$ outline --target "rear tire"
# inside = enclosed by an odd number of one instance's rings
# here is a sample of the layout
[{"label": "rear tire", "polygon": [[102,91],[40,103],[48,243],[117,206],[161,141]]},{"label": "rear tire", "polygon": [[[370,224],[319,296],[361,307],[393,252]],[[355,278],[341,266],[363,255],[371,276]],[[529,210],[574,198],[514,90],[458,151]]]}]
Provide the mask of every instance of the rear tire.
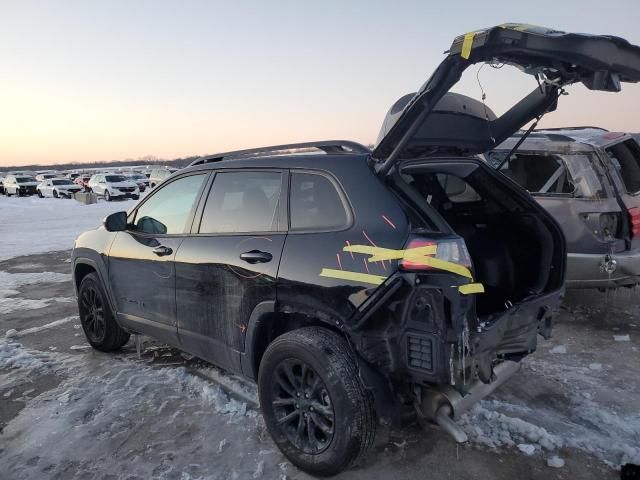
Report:
[{"label": "rear tire", "polygon": [[39,198],[44,198],[44,197],[41,191],[39,190],[37,190],[37,194]]},{"label": "rear tire", "polygon": [[90,345],[98,351],[109,352],[118,350],[129,341],[130,334],[123,330],[117,323],[109,305],[108,300],[97,273],[90,273],[85,276],[81,282],[78,292],[78,304],[81,324],[86,337]]},{"label": "rear tire", "polygon": [[53,192],[53,197],[55,198],[59,198],[58,192],[55,189]]},{"label": "rear tire", "polygon": [[373,443],[376,429],[376,417],[372,398],[360,380],[356,360],[347,342],[339,335],[325,328],[309,327],[286,333],[275,339],[268,347],[261,361],[258,379],[260,404],[266,425],[274,441],[286,457],[299,468],[310,474],[326,476],[334,475],[347,468],[363,456]]}]

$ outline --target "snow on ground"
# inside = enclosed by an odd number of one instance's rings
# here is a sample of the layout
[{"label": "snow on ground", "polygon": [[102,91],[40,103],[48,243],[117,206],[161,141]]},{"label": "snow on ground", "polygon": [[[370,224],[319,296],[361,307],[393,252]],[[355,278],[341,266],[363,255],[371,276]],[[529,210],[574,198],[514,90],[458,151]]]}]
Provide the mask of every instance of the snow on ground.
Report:
[{"label": "snow on ground", "polygon": [[[8,478],[41,478],[44,472],[47,478],[66,478],[69,471],[82,471],[81,478],[92,478],[100,472],[124,478],[181,478],[199,478],[216,474],[216,478],[246,478],[265,465],[259,457],[254,459],[252,452],[266,451],[260,439],[261,419],[255,410],[247,408],[246,404],[230,398],[218,387],[189,373],[183,368],[154,368],[129,360],[115,361],[111,356],[93,352],[81,355],[31,351],[18,344],[0,339],[0,368],[10,368],[11,375],[5,375],[0,385],[3,390],[14,388],[27,377],[45,373],[53,373],[64,378],[58,386],[37,396],[2,432],[3,442],[0,459]],[[195,450],[208,464],[189,464]],[[212,435],[223,440],[213,442],[207,441]],[[117,456],[120,461],[113,463],[112,456]]]},{"label": "snow on ground", "polygon": [[0,196],[0,261],[18,256],[51,251],[71,249],[76,237],[84,231],[99,227],[103,218],[113,212],[127,210],[137,203],[132,200],[106,202],[102,201],[92,205],[85,205],[71,199],[39,198],[35,196],[29,197],[12,197]]},{"label": "snow on ground", "polygon": [[0,314],[8,314],[15,311],[21,311],[27,309],[34,309],[43,308],[52,302],[59,301],[65,301],[68,299],[30,299],[18,297],[20,288],[27,285],[32,285],[40,283],[50,283],[67,282],[71,280],[71,274],[66,274],[51,272],[23,273],[11,273],[0,271]]}]

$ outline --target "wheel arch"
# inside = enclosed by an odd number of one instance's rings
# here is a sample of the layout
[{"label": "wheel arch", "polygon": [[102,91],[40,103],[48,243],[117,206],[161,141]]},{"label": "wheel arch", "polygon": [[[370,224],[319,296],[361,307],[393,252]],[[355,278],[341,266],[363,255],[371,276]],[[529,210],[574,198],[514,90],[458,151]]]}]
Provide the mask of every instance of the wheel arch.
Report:
[{"label": "wheel arch", "polygon": [[110,285],[108,281],[108,277],[105,266],[101,263],[91,258],[83,257],[77,257],[73,263],[73,275],[74,287],[77,295],[79,291],[80,283],[85,276],[91,273],[96,273],[98,276],[107,296],[108,301],[113,312],[117,312]]},{"label": "wheel arch", "polygon": [[346,331],[341,328],[342,322],[325,315],[319,316],[313,312],[302,309],[284,311],[277,309],[275,301],[267,301],[259,304],[254,309],[250,317],[245,338],[244,351],[241,355],[241,363],[243,374],[252,380],[257,381],[260,364],[267,347],[282,334],[305,327],[315,326],[325,328],[336,333],[345,339],[351,348],[357,363],[359,375],[365,387],[373,396],[376,408],[380,416],[393,425],[401,425],[401,406],[393,392],[393,388],[388,378],[383,375],[370,365],[359,355]]}]

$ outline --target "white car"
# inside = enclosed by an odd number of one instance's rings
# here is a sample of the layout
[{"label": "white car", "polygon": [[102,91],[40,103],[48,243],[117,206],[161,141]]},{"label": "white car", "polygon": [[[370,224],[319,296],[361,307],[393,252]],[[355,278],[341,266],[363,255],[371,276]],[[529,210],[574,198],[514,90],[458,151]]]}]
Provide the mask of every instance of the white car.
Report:
[{"label": "white car", "polygon": [[149,179],[150,184],[150,188],[154,188],[163,181],[177,171],[177,169],[169,167],[164,168],[152,169]]},{"label": "white car", "polygon": [[58,177],[58,174],[54,173],[41,173],[37,175],[36,174],[35,178],[38,182],[42,182],[46,180]]},{"label": "white car", "polygon": [[41,182],[37,187],[37,193],[39,197],[71,198],[73,194],[84,190],[80,186],[72,182],[71,180],[63,178],[53,178],[51,179],[47,179]]},{"label": "white car", "polygon": [[140,195],[140,191],[136,183],[127,179],[124,175],[118,174],[95,174],[89,181],[88,185],[91,191],[104,198],[108,201],[118,198],[131,198],[135,200],[139,199]]},{"label": "white car", "polygon": [[16,175],[10,174],[4,180],[4,191],[7,196],[15,195],[19,196],[35,194],[38,183],[33,176]]}]

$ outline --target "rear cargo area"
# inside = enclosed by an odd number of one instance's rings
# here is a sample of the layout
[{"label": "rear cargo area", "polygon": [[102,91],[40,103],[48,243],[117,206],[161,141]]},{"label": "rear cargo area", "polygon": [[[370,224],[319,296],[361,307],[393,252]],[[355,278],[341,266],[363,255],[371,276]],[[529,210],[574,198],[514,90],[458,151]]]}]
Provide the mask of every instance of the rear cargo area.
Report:
[{"label": "rear cargo area", "polygon": [[419,164],[413,163],[403,169],[401,176],[406,185],[418,194],[413,202],[424,202],[416,206],[427,214],[439,216],[455,233],[464,239],[473,263],[474,281],[484,284],[485,293],[476,296],[476,312],[480,318],[501,312],[526,299],[561,288],[564,272],[564,241],[558,226],[553,219],[524,193],[483,166],[476,164],[450,164],[426,162]]}]

